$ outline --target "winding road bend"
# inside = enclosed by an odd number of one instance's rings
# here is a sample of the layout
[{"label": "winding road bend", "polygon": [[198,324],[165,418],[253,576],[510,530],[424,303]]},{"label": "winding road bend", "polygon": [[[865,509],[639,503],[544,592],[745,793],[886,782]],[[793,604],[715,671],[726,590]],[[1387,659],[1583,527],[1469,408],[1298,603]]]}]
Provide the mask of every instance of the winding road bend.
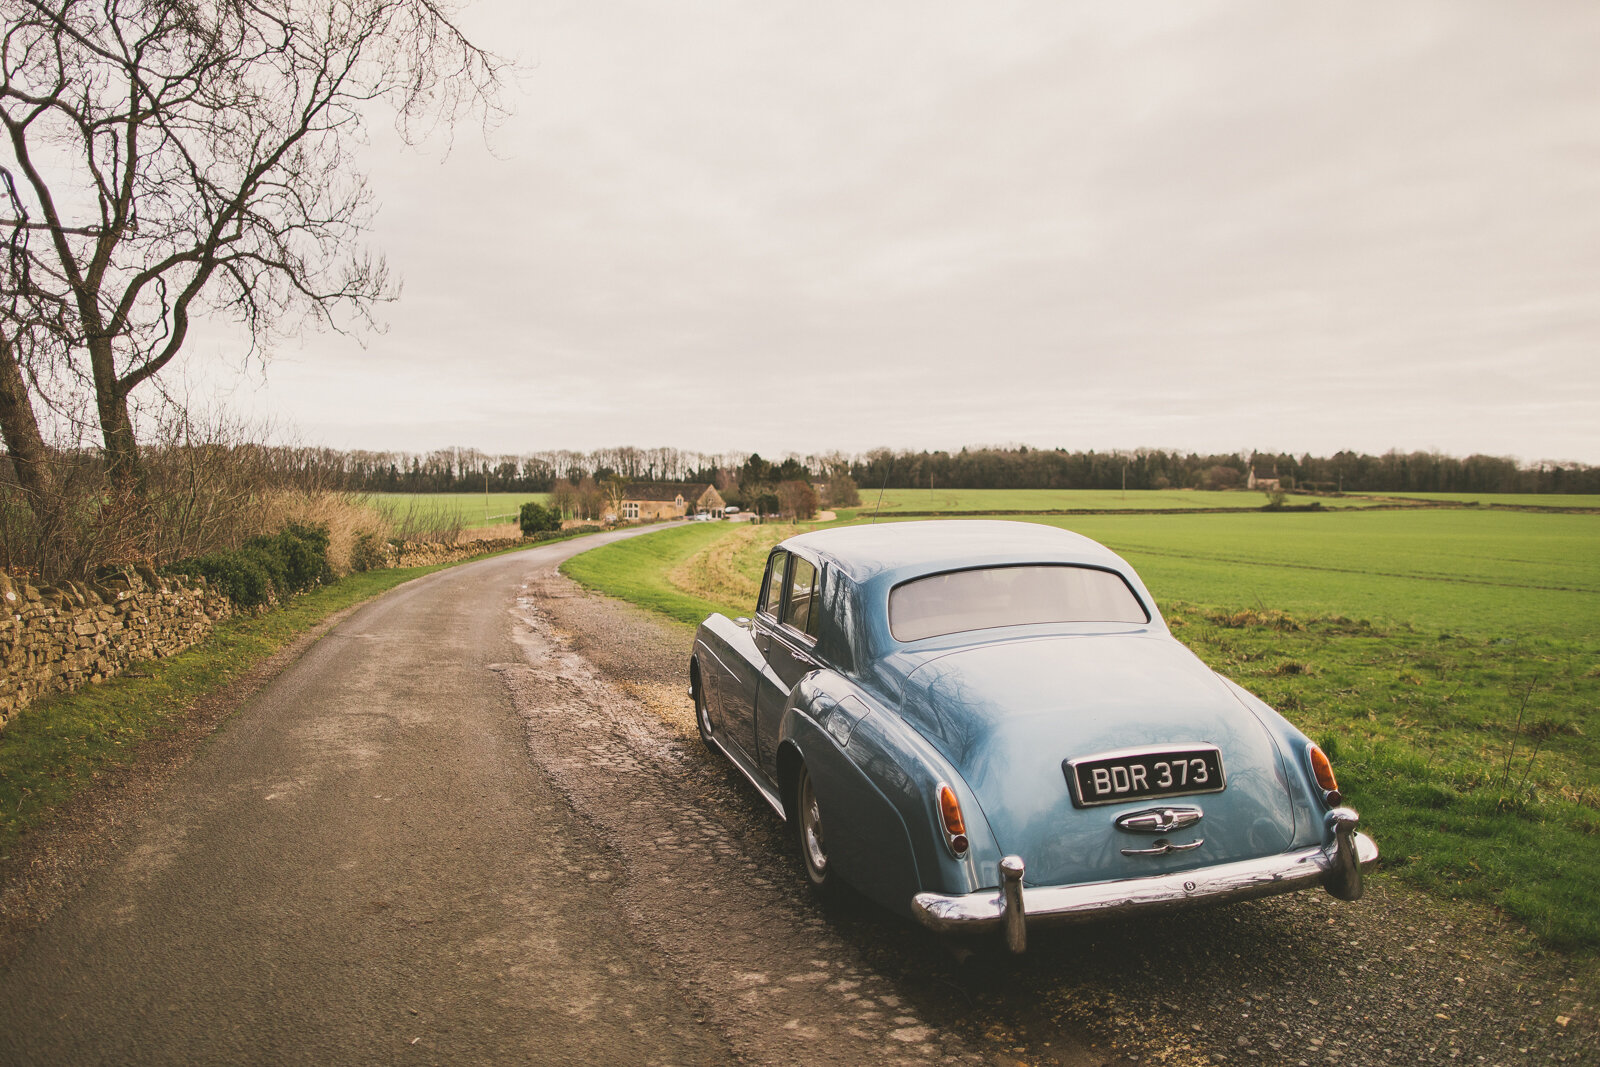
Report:
[{"label": "winding road bend", "polygon": [[583,594],[554,570],[570,554],[646,530],[630,530],[493,557],[414,580],[354,611],[248,700],[158,786],[47,917],[11,943],[0,976],[0,1064],[252,1063],[941,1064],[1461,1063],[1600,1062],[1592,994],[1565,960],[1545,958],[1490,918],[1445,909],[1377,878],[1367,900],[1350,907],[1310,893],[1147,922],[1112,924],[1033,937],[1026,957],[953,948],[850,897],[823,908],[809,893],[778,820],[743,781],[698,746],[683,693],[687,634],[617,603]]},{"label": "winding road bend", "polygon": [[721,1063],[730,1051],[616,914],[602,845],[529,760],[524,729],[496,665],[519,659],[510,611],[525,575],[576,551],[565,542],[435,573],[371,602],[323,637],[224,726],[140,818],[127,846],[36,934],[0,979],[0,1058],[19,1063],[418,1062],[548,1062]]}]

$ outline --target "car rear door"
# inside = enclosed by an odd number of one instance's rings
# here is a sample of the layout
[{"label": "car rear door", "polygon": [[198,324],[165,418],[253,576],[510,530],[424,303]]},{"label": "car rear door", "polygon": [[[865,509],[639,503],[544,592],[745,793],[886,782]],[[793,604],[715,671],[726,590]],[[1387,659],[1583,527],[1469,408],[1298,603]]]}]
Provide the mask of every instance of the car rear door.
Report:
[{"label": "car rear door", "polygon": [[755,712],[755,741],[758,763],[769,775],[776,776],[775,754],[782,714],[790,694],[799,680],[819,666],[815,652],[820,618],[823,571],[811,559],[790,552],[782,585],[783,594],[777,612],[758,617],[755,638],[766,664],[758,689]]}]

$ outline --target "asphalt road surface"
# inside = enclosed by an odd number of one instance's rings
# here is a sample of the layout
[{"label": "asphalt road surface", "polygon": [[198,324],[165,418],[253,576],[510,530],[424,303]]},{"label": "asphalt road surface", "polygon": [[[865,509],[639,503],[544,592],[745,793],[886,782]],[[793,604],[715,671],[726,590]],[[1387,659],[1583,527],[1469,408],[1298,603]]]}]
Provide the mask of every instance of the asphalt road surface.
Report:
[{"label": "asphalt road surface", "polygon": [[559,560],[596,542],[587,538],[451,568],[404,586],[350,614],[264,687],[152,792],[52,913],[17,942],[0,974],[0,1063],[1050,1063],[1600,1063],[1591,989],[1569,961],[1543,955],[1488,915],[1438,905],[1377,879],[1367,900],[1350,907],[1310,893],[1138,924],[1124,923],[1035,937],[1020,960],[988,944],[950,945],[857,900],[822,907],[807,891],[781,824],[746,785],[697,745],[684,692],[685,632],[579,590],[553,572]]},{"label": "asphalt road surface", "polygon": [[441,572],[395,590],[352,615],[255,697],[170,783],[117,856],[33,938],[0,980],[0,1057],[18,1063],[453,1062],[585,1062],[679,1063],[724,1063],[729,1049],[616,914],[602,846],[527,758],[526,740],[506,685],[489,666],[519,657],[508,612],[525,572],[574,551],[564,543]]}]

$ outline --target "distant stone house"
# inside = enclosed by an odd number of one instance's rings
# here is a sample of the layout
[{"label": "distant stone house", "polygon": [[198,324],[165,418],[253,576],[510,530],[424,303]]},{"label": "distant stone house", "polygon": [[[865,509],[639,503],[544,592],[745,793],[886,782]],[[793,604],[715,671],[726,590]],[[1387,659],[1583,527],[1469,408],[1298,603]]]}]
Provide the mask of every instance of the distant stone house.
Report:
[{"label": "distant stone house", "polygon": [[726,502],[711,484],[669,483],[631,483],[624,488],[618,518],[624,521],[636,521],[681,518],[700,511],[707,511],[720,514]]},{"label": "distant stone house", "polygon": [[1270,470],[1263,468],[1258,468],[1252,465],[1247,478],[1247,488],[1268,491],[1277,491],[1282,489],[1281,480],[1274,465]]}]

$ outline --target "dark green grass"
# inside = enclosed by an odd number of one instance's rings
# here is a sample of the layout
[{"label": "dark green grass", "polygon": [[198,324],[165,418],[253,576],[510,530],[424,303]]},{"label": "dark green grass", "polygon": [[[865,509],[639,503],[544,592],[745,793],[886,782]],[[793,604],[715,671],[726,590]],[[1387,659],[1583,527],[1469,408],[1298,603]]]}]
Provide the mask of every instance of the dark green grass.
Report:
[{"label": "dark green grass", "polygon": [[0,734],[0,853],[9,852],[18,837],[99,776],[135,760],[140,742],[169,733],[185,710],[203,696],[249,670],[328,616],[441,566],[374,571],[351,576],[298,597],[282,608],[262,616],[233,618],[219,625],[207,640],[173,657],[136,665],[116,679],[42,700],[16,716]]}]

